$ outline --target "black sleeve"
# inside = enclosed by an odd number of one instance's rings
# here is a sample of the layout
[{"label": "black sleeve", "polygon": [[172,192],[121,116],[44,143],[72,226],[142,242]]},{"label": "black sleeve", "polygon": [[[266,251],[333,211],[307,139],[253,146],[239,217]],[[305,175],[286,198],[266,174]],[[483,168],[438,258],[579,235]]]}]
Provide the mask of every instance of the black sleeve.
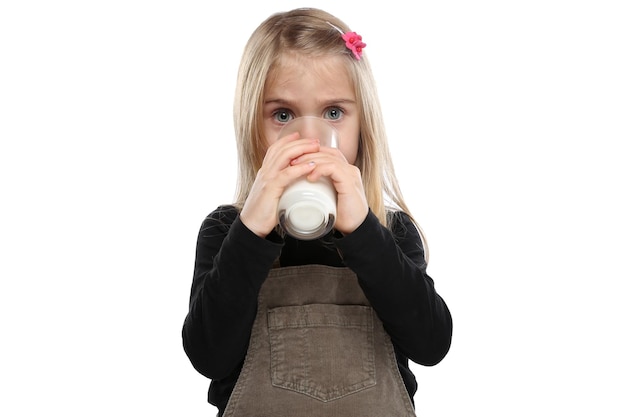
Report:
[{"label": "black sleeve", "polygon": [[279,256],[282,243],[258,237],[240,221],[237,210],[231,206],[223,206],[211,213],[203,222],[198,235],[195,266],[188,313],[185,319],[182,332],[184,350],[196,370],[208,378],[215,379],[224,378],[233,372],[244,359],[249,341],[250,333],[256,314],[258,293],[275,259]]},{"label": "black sleeve", "polygon": [[363,290],[398,350],[414,362],[426,366],[435,365],[443,359],[450,348],[452,332],[452,319],[447,305],[435,290],[432,278],[427,275],[422,241],[416,227],[406,214],[399,212],[394,214],[391,230],[383,226],[371,211],[359,228],[347,236],[337,239],[336,244],[342,254],[345,264],[356,273]]}]

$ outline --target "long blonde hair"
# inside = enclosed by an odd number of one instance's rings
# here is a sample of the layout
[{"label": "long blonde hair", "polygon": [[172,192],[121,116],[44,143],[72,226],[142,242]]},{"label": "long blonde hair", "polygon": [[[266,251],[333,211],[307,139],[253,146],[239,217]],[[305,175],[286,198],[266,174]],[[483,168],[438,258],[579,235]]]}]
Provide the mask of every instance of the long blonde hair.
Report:
[{"label": "long blonde hair", "polygon": [[[239,160],[239,166],[235,205],[242,208],[263,161],[266,141],[263,135],[262,116],[264,92],[268,76],[284,52],[294,52],[311,56],[334,55],[343,56],[352,79],[360,116],[360,138],[359,149],[355,165],[360,169],[369,207],[383,225],[388,226],[388,211],[401,210],[413,219],[402,195],[395,173],[390,153],[375,81],[366,53],[357,61],[346,46],[338,31],[351,32],[350,28],[336,17],[322,10],[311,8],[302,8],[270,16],[253,32],[244,49],[239,69],[234,106],[234,120]],[[420,228],[416,223],[426,247],[426,243]]]}]

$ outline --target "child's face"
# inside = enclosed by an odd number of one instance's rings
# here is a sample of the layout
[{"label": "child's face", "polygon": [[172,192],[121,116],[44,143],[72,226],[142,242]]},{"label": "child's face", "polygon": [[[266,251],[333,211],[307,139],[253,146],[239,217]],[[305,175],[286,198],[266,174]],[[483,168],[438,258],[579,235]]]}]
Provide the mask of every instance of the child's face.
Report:
[{"label": "child's face", "polygon": [[359,117],[355,93],[342,57],[333,56],[317,57],[313,58],[294,54],[290,54],[283,57],[271,75],[265,94],[263,108],[263,122],[265,135],[270,145],[278,139],[279,132],[283,125],[294,118],[304,116],[314,116],[326,119],[336,128],[339,134],[339,148],[350,164],[354,164],[357,156],[360,130]]}]

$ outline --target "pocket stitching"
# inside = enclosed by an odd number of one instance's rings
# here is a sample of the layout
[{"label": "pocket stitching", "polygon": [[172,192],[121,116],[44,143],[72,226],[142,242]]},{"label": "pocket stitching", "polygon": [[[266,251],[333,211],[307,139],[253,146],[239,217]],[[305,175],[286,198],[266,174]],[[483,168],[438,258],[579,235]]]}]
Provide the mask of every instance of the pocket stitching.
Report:
[{"label": "pocket stitching", "polygon": [[[358,305],[340,306],[329,304],[324,305],[312,304],[313,305],[277,307],[268,311],[268,327],[270,339],[271,381],[273,386],[294,391],[317,399],[324,402],[332,401],[374,386],[376,382],[376,378],[373,339],[373,313],[371,307]],[[362,337],[365,341],[366,351],[361,353],[360,372],[355,381],[342,381],[338,387],[322,386],[328,382],[325,375],[311,375],[311,355],[307,353],[308,349],[307,337],[311,337],[310,329],[342,328],[355,330],[360,333],[356,335],[343,333],[341,342],[348,343],[350,338],[358,337],[357,341],[363,342]],[[285,348],[282,344],[285,338],[289,338],[289,342],[296,345],[295,347],[300,353],[298,363],[294,363],[294,358],[285,358]],[[284,376],[290,377],[292,381],[287,380]],[[313,316],[317,320],[310,320]]]}]

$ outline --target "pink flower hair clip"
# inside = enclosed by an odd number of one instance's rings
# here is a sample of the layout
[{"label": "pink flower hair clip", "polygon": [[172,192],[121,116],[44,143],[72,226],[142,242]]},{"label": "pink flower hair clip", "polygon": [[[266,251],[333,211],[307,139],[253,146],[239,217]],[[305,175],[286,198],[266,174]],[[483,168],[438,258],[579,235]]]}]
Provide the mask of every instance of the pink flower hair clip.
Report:
[{"label": "pink flower hair clip", "polygon": [[346,47],[351,50],[357,60],[360,60],[362,55],[362,49],[367,46],[362,41],[362,37],[355,32],[342,33],[342,37],[345,42]]},{"label": "pink flower hair clip", "polygon": [[355,32],[350,32],[344,33],[341,29],[329,22],[326,22],[335,29],[342,35],[342,38],[345,42],[345,46],[350,50],[351,50],[354,56],[358,60],[360,60],[362,55],[362,50],[366,47],[366,43],[362,42],[362,37]]}]

